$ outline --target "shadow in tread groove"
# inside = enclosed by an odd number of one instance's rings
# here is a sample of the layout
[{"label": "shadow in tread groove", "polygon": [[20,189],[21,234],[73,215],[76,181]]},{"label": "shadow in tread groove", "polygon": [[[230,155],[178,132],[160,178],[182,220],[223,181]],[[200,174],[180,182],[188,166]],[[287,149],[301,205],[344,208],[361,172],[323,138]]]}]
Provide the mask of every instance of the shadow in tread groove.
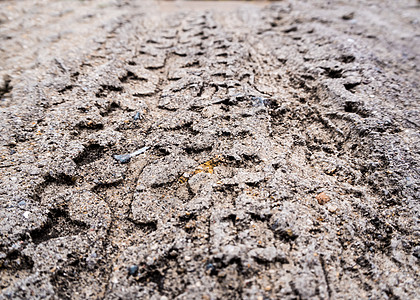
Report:
[{"label": "shadow in tread groove", "polygon": [[51,239],[71,235],[75,235],[88,229],[88,226],[84,223],[76,221],[70,219],[66,211],[57,209],[52,209],[48,215],[47,222],[40,228],[31,231],[30,233],[33,243],[38,244]]},{"label": "shadow in tread groove", "polygon": [[104,147],[97,144],[92,144],[88,146],[87,146],[83,152],[77,157],[73,160],[78,166],[82,166],[93,162],[102,158],[104,153]]}]

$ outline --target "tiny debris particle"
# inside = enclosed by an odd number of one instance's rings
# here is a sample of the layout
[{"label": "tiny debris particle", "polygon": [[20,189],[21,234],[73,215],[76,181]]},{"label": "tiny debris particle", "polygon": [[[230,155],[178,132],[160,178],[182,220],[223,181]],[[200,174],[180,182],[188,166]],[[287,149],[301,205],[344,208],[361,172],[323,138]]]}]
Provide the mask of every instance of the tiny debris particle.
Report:
[{"label": "tiny debris particle", "polygon": [[323,205],[330,201],[330,200],[329,196],[324,193],[326,192],[322,192],[316,196],[316,199],[320,205]]},{"label": "tiny debris particle", "polygon": [[188,180],[189,179],[183,176],[182,175],[179,179],[179,183],[183,184],[187,182]]},{"label": "tiny debris particle", "polygon": [[130,154],[115,155],[112,157],[118,161],[123,164],[130,162],[131,158],[132,158],[147,151],[150,148],[146,146]]},{"label": "tiny debris particle", "polygon": [[131,158],[131,155],[129,154],[124,154],[122,155],[116,155],[112,156],[118,161],[123,164],[130,162]]},{"label": "tiny debris particle", "polygon": [[289,228],[285,230],[286,234],[291,237],[294,235],[293,230]]},{"label": "tiny debris particle", "polygon": [[137,112],[134,117],[134,120],[139,120],[140,118],[140,112]]},{"label": "tiny debris particle", "polygon": [[150,147],[146,147],[148,146],[144,147],[132,153],[131,152],[131,157],[134,157],[147,151]]}]

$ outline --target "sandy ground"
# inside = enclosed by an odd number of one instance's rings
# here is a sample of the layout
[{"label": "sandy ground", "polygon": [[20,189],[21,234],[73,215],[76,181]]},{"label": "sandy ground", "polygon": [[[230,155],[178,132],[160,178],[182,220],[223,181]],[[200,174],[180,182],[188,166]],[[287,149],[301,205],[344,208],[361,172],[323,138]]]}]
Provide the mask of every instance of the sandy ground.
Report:
[{"label": "sandy ground", "polygon": [[419,223],[420,143],[419,82],[420,50],[420,7],[417,1],[291,1],[269,2],[39,1],[0,1],[0,299],[419,299],[420,228]]}]

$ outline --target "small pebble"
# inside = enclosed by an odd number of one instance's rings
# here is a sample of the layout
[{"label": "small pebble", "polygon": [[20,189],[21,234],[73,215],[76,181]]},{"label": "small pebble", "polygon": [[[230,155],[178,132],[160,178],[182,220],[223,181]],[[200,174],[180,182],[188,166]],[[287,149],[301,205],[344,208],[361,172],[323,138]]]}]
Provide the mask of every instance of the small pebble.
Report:
[{"label": "small pebble", "polygon": [[26,205],[26,201],[23,200],[19,202],[18,205],[21,206],[25,206]]},{"label": "small pebble", "polygon": [[140,148],[142,149],[137,150],[134,152],[130,154],[132,158],[133,157],[134,157],[147,151],[150,147],[144,146],[146,147]]},{"label": "small pebble", "polygon": [[322,192],[316,196],[316,199],[320,205],[323,205],[330,201],[330,199],[328,195],[327,196],[325,192]]},{"label": "small pebble", "polygon": [[131,158],[131,155],[129,154],[124,154],[122,155],[116,155],[112,156],[118,161],[123,164],[130,162]]},{"label": "small pebble", "polygon": [[23,213],[23,215],[27,220],[29,217],[30,213],[31,212],[27,211]]},{"label": "small pebble", "polygon": [[328,207],[328,211],[332,213],[335,213],[337,210],[338,209],[337,206],[333,205],[331,205]]},{"label": "small pebble", "polygon": [[344,20],[351,20],[353,19],[355,14],[353,13],[355,12],[350,12],[350,13],[343,15],[342,18]]}]

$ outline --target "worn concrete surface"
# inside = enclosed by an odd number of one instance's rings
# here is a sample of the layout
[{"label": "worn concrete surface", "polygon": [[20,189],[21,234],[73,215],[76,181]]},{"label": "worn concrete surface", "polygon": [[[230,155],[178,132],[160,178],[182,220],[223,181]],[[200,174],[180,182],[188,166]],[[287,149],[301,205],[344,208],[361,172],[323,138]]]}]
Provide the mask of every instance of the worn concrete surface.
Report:
[{"label": "worn concrete surface", "polygon": [[420,119],[419,115],[420,9],[417,1],[309,1],[196,3],[140,1],[38,1],[0,1],[0,299],[419,299],[419,197]]}]

